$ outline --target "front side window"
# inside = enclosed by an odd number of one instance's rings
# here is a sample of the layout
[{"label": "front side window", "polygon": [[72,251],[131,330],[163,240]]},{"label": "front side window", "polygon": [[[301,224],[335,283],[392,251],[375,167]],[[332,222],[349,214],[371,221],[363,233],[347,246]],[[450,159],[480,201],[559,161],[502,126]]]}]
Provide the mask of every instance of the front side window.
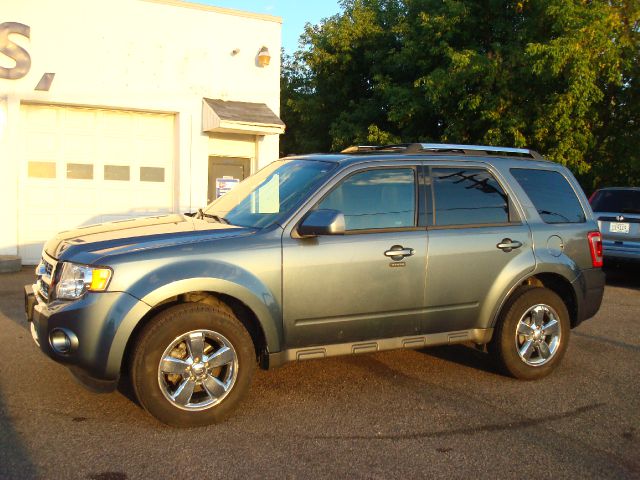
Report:
[{"label": "front side window", "polygon": [[431,173],[435,204],[435,226],[471,225],[496,224],[509,223],[508,197],[495,179],[488,171],[476,168],[433,168]]},{"label": "front side window", "polygon": [[397,168],[393,169],[374,169],[355,174],[342,181],[330,194],[321,201],[317,208],[338,210],[345,215],[346,231],[394,228],[407,228],[415,226],[416,199],[415,172],[410,168]]},{"label": "front side window", "polygon": [[546,170],[513,168],[510,172],[522,187],[544,222],[549,224],[564,223],[582,223],[586,221],[585,215],[581,205],[573,189],[563,175],[555,171]]}]

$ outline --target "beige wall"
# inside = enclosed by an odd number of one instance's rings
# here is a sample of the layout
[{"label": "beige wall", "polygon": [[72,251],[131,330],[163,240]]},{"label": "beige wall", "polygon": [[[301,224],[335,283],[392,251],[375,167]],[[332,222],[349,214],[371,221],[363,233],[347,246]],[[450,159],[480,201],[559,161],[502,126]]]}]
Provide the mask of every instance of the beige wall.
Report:
[{"label": "beige wall", "polygon": [[[11,40],[28,51],[31,58],[30,72],[23,78],[15,80],[0,79],[0,167],[4,173],[0,181],[0,202],[7,207],[0,210],[0,222],[10,227],[0,232],[0,253],[15,253],[17,216],[17,166],[22,160],[20,137],[20,103],[60,104],[171,113],[176,115],[175,143],[176,147],[175,197],[178,211],[186,211],[205,205],[207,192],[206,173],[208,155],[230,155],[235,152],[233,136],[225,136],[224,141],[217,141],[202,133],[202,97],[219,98],[226,100],[265,103],[279,115],[279,89],[281,22],[277,17],[241,13],[172,1],[150,0],[32,0],[6,1],[2,2],[2,22],[18,22],[30,26],[30,39],[12,34]],[[247,141],[253,142],[254,167],[261,167],[278,157],[279,137],[275,135],[252,137],[237,135],[235,156],[246,156]],[[45,72],[56,73],[50,91],[34,91],[35,87]],[[270,66],[262,68],[256,65],[257,54],[262,46],[268,47],[272,57]],[[11,68],[15,63],[0,54],[0,67]]]},{"label": "beige wall", "polygon": [[[59,100],[76,101],[78,97],[93,101],[87,103],[123,103],[129,106],[137,104],[147,109],[151,103],[158,109],[164,110],[193,97],[208,97],[266,103],[275,111],[279,102],[279,69],[280,30],[281,25],[276,17],[251,18],[210,10],[139,0],[59,0],[53,1],[22,0],[3,2],[2,21],[21,22],[31,27],[30,42],[16,35],[15,42],[25,45],[31,56],[32,62],[30,73],[20,80],[0,80],[0,89],[47,101],[52,94]],[[51,93],[33,92],[34,87],[44,72],[56,72]],[[269,47],[273,57],[270,67],[260,68],[255,65],[255,58],[262,45]],[[232,55],[233,49],[240,49],[238,54]]]}]

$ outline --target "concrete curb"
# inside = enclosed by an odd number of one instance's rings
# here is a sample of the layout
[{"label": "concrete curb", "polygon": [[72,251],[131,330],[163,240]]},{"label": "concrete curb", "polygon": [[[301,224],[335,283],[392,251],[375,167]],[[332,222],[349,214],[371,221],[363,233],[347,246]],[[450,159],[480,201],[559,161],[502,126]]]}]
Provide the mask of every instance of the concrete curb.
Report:
[{"label": "concrete curb", "polygon": [[21,269],[21,258],[17,256],[4,255],[0,255],[0,273],[10,273],[19,272]]}]

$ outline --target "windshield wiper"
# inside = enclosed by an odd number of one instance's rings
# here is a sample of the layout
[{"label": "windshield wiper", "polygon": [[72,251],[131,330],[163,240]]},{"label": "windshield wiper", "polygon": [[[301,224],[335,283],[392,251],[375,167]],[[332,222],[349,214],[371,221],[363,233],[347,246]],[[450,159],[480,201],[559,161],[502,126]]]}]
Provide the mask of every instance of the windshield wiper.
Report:
[{"label": "windshield wiper", "polygon": [[219,223],[230,224],[230,223],[226,218],[211,214],[206,213],[200,208],[195,212],[185,213],[185,215],[197,219],[211,218]]}]

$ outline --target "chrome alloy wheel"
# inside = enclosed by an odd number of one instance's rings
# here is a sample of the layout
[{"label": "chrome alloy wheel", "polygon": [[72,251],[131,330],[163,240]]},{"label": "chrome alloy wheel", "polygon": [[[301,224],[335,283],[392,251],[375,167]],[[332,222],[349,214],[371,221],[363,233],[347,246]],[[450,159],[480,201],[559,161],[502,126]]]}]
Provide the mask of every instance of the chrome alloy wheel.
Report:
[{"label": "chrome alloy wheel", "polygon": [[229,340],[219,333],[209,330],[196,330],[184,334],[173,340],[162,355],[158,368],[158,382],[163,395],[176,407],[184,410],[193,411],[204,410],[218,404],[228,395],[235,383],[238,371],[238,360],[236,352]]},{"label": "chrome alloy wheel", "polygon": [[515,341],[519,356],[527,365],[536,366],[541,366],[549,362],[554,356],[559,349],[561,338],[561,333],[559,317],[555,310],[548,305],[542,304],[538,304],[529,308],[522,316],[517,325]]}]

